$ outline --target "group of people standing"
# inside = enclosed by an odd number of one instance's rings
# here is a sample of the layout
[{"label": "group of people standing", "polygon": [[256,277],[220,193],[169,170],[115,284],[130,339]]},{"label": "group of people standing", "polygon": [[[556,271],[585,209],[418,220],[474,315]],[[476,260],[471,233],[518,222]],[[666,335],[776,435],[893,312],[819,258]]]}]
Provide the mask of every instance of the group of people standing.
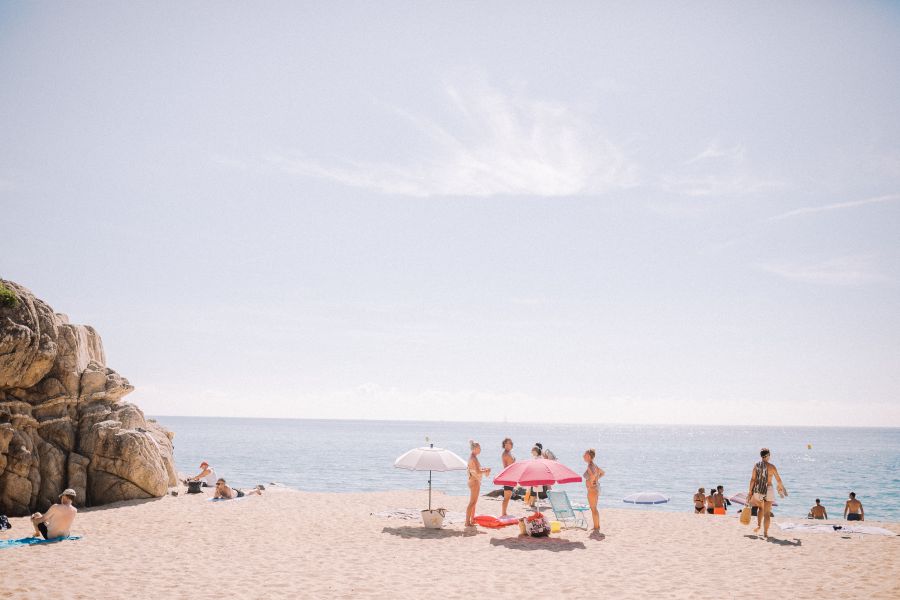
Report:
[{"label": "group of people standing", "polygon": [[731,503],[729,499],[725,497],[723,484],[710,488],[710,493],[707,495],[704,487],[699,488],[693,499],[694,503],[695,513],[700,514],[704,513],[713,514],[726,514],[727,508]]},{"label": "group of people standing", "polygon": [[[480,443],[474,440],[469,440],[471,454],[468,461],[468,484],[470,492],[470,497],[466,512],[465,525],[470,528],[475,525],[474,520],[478,498],[480,491],[482,477],[490,475],[491,469],[487,467],[482,467],[478,457],[481,452]],[[599,514],[597,506],[599,501],[600,491],[599,479],[605,475],[605,471],[595,464],[596,450],[592,448],[584,451],[583,458],[587,466],[582,478],[586,484],[588,503],[592,516],[594,532],[599,532]],[[507,437],[501,443],[501,462],[504,469],[515,463],[516,459],[512,452],[514,445],[512,439]],[[531,451],[531,459],[556,460],[556,456],[548,449],[544,449],[541,443],[536,443]],[[501,517],[507,516],[509,504],[515,490],[513,486],[503,486],[502,512]],[[546,488],[539,489],[535,487],[530,490],[529,497],[545,497]]]}]

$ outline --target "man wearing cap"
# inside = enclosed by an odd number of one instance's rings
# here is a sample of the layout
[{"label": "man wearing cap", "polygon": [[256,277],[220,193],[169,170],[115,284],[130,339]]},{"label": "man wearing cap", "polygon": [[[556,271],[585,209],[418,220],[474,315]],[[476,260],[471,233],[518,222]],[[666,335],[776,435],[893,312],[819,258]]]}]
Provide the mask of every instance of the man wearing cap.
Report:
[{"label": "man wearing cap", "polygon": [[45,514],[35,513],[31,516],[31,521],[34,527],[34,537],[42,536],[45,540],[69,536],[71,527],[78,511],[73,505],[76,495],[75,490],[69,488],[64,490],[60,497],[60,503],[52,505]]},{"label": "man wearing cap", "polygon": [[204,460],[200,465],[201,471],[196,476],[189,478],[189,481],[194,481],[201,480],[203,483],[203,487],[215,487],[218,478],[214,469]]}]

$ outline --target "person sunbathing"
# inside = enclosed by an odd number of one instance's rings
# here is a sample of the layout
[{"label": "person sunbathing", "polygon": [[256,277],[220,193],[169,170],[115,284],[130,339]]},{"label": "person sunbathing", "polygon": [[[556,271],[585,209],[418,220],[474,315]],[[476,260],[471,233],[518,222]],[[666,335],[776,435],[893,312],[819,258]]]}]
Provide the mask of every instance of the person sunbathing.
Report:
[{"label": "person sunbathing", "polygon": [[64,490],[60,497],[60,504],[54,504],[43,514],[36,512],[31,517],[31,522],[34,528],[34,537],[42,537],[48,540],[63,537],[68,537],[78,509],[72,505],[76,497],[76,491],[70,488]]},{"label": "person sunbathing", "polygon": [[224,479],[221,478],[216,481],[215,488],[214,499],[234,499],[252,495],[262,495],[262,486],[259,486],[245,493],[240,489],[229,487]]}]

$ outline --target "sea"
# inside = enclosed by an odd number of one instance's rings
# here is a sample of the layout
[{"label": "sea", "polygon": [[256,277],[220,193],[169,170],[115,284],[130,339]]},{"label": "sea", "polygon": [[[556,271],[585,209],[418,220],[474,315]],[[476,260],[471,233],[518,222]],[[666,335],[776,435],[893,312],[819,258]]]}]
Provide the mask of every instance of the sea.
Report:
[{"label": "sea", "polygon": [[[780,516],[804,517],[818,497],[831,517],[840,518],[849,492],[856,492],[868,519],[900,522],[900,428],[756,427],[444,422],[264,419],[155,416],[158,422],[174,432],[176,467],[186,475],[196,474],[202,459],[213,465],[219,475],[238,487],[276,483],[307,492],[359,492],[397,490],[427,490],[428,474],[393,468],[393,461],[409,449],[430,444],[448,449],[467,460],[469,438],[481,442],[481,465],[492,468],[491,478],[501,471],[501,441],[510,436],[517,459],[528,459],[536,441],[554,453],[557,459],[580,474],[584,470],[583,453],[588,448],[596,448],[596,462],[607,474],[602,478],[600,507],[692,512],[692,497],[699,487],[724,486],[726,495],[745,492],[761,447],[768,447],[789,493],[774,511]],[[433,473],[433,489],[460,496],[467,495],[465,471]],[[670,498],[668,503],[652,506],[636,506],[623,503],[624,496],[643,491],[659,492]],[[574,501],[585,501],[585,487],[581,483],[562,486]],[[486,479],[481,492],[495,488]]]}]

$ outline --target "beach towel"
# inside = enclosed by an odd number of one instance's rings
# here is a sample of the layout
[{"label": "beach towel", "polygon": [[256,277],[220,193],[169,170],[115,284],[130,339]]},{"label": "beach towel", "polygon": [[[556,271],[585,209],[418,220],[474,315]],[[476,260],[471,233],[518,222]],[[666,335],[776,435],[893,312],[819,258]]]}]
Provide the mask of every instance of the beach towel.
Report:
[{"label": "beach towel", "polygon": [[516,517],[507,516],[499,518],[491,515],[478,515],[473,519],[476,524],[487,528],[501,528],[509,526],[517,525],[520,520]]},{"label": "beach towel", "polygon": [[0,540],[0,549],[54,543],[69,540],[76,540],[81,539],[81,536],[74,536],[53,538],[48,540],[38,537],[29,537],[17,539],[5,540]]},{"label": "beach towel", "polygon": [[[399,508],[384,511],[371,513],[371,516],[393,519],[408,520],[421,520],[421,509],[405,508]],[[447,511],[444,516],[444,523],[448,524],[465,523],[465,513]]]},{"label": "beach towel", "polygon": [[245,500],[249,497],[245,495],[244,496],[233,498],[209,498],[208,501],[211,502],[221,502],[232,501]]},{"label": "beach towel", "polygon": [[787,522],[777,524],[781,530],[792,531],[804,531],[820,533],[838,533],[840,534],[853,533],[888,536],[894,536],[899,535],[894,532],[887,529],[875,526],[855,525],[840,525],[805,523],[797,523]]}]

